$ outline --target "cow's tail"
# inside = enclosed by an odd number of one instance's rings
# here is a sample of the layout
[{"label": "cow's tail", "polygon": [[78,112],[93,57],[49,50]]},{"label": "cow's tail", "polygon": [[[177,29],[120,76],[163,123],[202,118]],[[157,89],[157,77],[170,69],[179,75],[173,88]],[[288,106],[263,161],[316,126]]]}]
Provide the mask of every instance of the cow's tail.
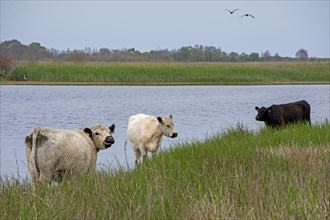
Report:
[{"label": "cow's tail", "polygon": [[126,138],[124,145],[124,152],[125,158],[127,169],[128,170],[129,170],[129,166],[126,152],[127,141],[128,141]]},{"label": "cow's tail", "polygon": [[31,147],[29,164],[28,164],[30,171],[33,183],[35,184],[37,181],[39,177],[40,173],[40,171],[37,165],[36,157],[37,153],[37,139],[40,132],[40,129],[38,128],[36,129],[34,129],[31,135],[32,135],[32,140]]}]

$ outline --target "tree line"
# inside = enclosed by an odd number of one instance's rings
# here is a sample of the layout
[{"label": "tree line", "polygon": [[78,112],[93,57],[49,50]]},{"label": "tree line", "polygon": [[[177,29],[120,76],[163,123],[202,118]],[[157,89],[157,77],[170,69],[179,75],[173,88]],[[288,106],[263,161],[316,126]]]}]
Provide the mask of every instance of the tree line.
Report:
[{"label": "tree line", "polygon": [[[98,50],[87,47],[82,50],[64,50],[60,51],[56,49],[48,49],[40,44],[41,43],[34,42],[28,45],[24,45],[19,41],[14,39],[14,40],[5,41],[0,44],[1,57],[10,57],[19,60],[29,60],[33,61],[46,60],[71,61],[75,62],[92,61],[167,61],[200,62],[236,62],[259,61],[280,61],[294,59],[289,57],[282,57],[276,53],[273,56],[268,50],[260,54],[255,52],[250,54],[233,52],[225,52],[219,47],[198,45],[192,46],[184,46],[178,49],[169,50],[167,49],[162,49],[152,50],[148,52],[141,52],[135,48],[123,49],[115,49],[101,48]],[[295,55],[295,59],[305,59],[309,58],[307,49],[299,49]]]}]

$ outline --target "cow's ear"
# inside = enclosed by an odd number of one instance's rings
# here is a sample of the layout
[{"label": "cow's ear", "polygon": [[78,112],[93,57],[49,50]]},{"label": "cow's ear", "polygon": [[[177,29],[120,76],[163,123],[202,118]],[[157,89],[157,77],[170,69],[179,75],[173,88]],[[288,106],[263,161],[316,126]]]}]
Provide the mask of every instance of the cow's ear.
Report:
[{"label": "cow's ear", "polygon": [[86,128],[85,127],[84,132],[88,134],[90,138],[91,137],[92,139],[92,130],[90,128]]},{"label": "cow's ear", "polygon": [[162,118],[161,117],[157,117],[157,120],[160,122],[158,123],[162,123]]},{"label": "cow's ear", "polygon": [[109,128],[112,133],[114,133],[115,128],[115,124],[112,124]]},{"label": "cow's ear", "polygon": [[256,106],[255,109],[258,113],[260,109],[259,108],[259,107]]},{"label": "cow's ear", "polygon": [[172,119],[172,115],[170,115],[171,120]]},{"label": "cow's ear", "polygon": [[272,107],[270,107],[266,110],[269,112],[271,112],[272,111]]}]

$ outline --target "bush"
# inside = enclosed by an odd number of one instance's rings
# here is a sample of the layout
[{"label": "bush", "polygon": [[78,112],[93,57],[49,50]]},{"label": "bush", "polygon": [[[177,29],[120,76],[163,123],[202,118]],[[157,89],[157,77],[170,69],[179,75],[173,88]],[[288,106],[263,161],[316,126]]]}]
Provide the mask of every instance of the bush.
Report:
[{"label": "bush", "polygon": [[12,68],[14,64],[13,59],[9,57],[5,56],[1,56],[0,59],[0,76],[5,76]]},{"label": "bush", "polygon": [[7,78],[5,79],[16,81],[22,81],[27,80],[27,75],[26,71],[27,72],[25,68],[23,67],[18,67],[12,70],[5,76]]}]

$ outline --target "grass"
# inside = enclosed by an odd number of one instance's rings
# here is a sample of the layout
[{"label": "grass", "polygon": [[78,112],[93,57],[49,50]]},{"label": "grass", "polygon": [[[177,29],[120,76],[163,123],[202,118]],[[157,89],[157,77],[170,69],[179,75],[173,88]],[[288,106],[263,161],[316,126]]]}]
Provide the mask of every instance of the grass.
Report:
[{"label": "grass", "polygon": [[0,219],[325,219],[329,218],[330,206],[329,202],[330,158],[330,123],[323,123],[310,126],[302,124],[288,127],[280,130],[263,128],[256,132],[251,131],[239,125],[211,137],[206,140],[180,144],[161,153],[131,171],[127,171],[123,168],[110,168],[63,183],[57,187],[40,186],[35,192],[27,180],[1,180],[0,209]]},{"label": "grass", "polygon": [[45,62],[47,63],[26,64],[11,71],[8,75],[6,80],[2,79],[1,83],[5,82],[10,83],[10,80],[17,81],[23,80],[23,75],[27,74],[30,83],[70,83],[121,84],[184,84],[221,85],[232,84],[236,85],[243,84],[260,84],[297,83],[330,83],[330,62],[276,62],[240,63],[150,63],[145,62],[141,63],[88,63],[77,65],[70,63],[59,63]]}]

